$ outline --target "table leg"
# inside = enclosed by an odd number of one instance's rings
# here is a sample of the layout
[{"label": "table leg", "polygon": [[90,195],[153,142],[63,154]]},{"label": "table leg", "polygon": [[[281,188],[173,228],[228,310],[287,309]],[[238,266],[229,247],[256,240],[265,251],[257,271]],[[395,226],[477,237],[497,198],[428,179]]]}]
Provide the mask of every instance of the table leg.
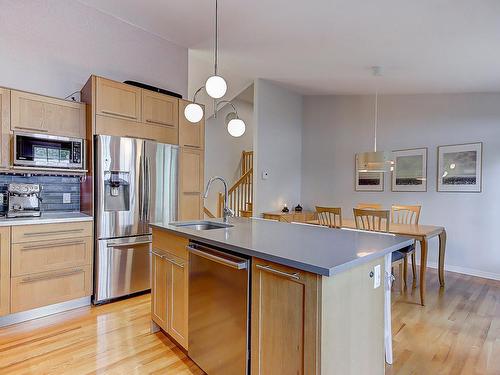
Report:
[{"label": "table leg", "polygon": [[428,244],[427,239],[424,239],[420,241],[421,254],[420,269],[420,290],[421,306],[425,306],[426,281],[427,258],[428,246]]},{"label": "table leg", "polygon": [[440,286],[443,287],[445,286],[444,267],[445,252],[446,246],[447,235],[445,229],[443,229],[443,230],[439,235],[439,256],[438,271]]}]

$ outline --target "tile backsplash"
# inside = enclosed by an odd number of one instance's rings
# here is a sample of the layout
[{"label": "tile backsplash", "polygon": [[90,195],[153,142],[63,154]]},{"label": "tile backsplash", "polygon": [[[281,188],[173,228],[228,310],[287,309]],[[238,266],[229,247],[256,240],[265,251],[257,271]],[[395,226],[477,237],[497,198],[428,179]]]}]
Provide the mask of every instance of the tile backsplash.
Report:
[{"label": "tile backsplash", "polygon": [[[34,175],[28,176],[9,174],[0,174],[0,193],[3,193],[4,199],[0,204],[0,214],[6,213],[7,207],[7,190],[8,184],[12,182],[21,183],[29,183],[40,184],[41,188],[41,199],[42,197],[41,208],[42,211],[80,211],[80,181],[79,177],[65,176],[44,176]],[[63,203],[63,194],[70,194],[70,203]]]}]

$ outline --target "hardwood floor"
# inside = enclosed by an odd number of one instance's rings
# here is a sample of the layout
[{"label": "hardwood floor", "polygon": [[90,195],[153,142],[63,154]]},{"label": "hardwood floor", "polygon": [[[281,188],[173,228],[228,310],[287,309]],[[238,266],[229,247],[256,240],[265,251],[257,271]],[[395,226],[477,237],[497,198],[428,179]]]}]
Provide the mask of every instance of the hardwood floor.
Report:
[{"label": "hardwood floor", "polygon": [[[204,374],[201,370],[180,350],[161,333],[149,334],[150,295],[139,297],[95,308],[84,308],[0,329],[0,374]],[[426,307],[420,307],[418,289],[409,290],[406,294],[400,296],[398,291],[394,292],[393,315],[394,345],[395,363],[387,368],[387,375],[426,375],[430,374],[449,375],[500,375],[500,282],[450,273],[446,274],[446,292],[438,292],[438,276],[433,269],[428,274],[428,290]]]}]

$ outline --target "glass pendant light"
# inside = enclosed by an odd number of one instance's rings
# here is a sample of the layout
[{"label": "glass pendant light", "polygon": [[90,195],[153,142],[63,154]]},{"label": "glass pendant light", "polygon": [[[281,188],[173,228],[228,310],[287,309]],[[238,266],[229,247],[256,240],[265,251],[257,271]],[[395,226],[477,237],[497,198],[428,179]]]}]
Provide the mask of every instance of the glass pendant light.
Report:
[{"label": "glass pendant light", "polygon": [[185,108],[184,111],[184,115],[187,120],[192,123],[198,123],[202,119],[204,114],[203,109],[197,102],[196,104],[196,98],[198,94],[203,88],[204,87],[200,87],[195,93],[193,97],[193,103],[188,104]]},{"label": "glass pendant light", "polygon": [[[392,152],[384,151],[377,151],[377,139],[378,117],[378,90],[376,90],[375,97],[375,110],[374,133],[374,152],[365,152],[356,154],[356,157],[358,172],[379,172],[381,173],[394,170],[394,164]],[[380,67],[372,67],[373,76],[381,76]]]},{"label": "glass pendant light", "polygon": [[209,96],[215,99],[222,98],[225,94],[227,90],[227,86],[226,82],[223,77],[218,75],[218,0],[215,0],[215,36],[214,59],[214,75],[208,78],[205,84],[205,88]]},{"label": "glass pendant light", "polygon": [[220,104],[228,104],[232,107],[233,111],[228,113],[225,118],[225,122],[227,126],[228,133],[234,137],[238,137],[242,136],[245,132],[246,128],[246,124],[243,120],[239,118],[236,107],[232,102],[228,101],[222,101],[217,103],[217,109]]}]

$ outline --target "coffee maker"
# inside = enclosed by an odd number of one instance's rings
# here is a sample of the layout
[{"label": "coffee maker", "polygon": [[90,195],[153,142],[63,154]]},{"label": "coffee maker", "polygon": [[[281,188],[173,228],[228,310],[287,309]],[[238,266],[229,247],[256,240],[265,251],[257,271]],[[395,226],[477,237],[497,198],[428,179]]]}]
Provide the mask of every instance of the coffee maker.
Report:
[{"label": "coffee maker", "polygon": [[10,183],[7,190],[8,205],[7,218],[26,217],[37,217],[41,216],[40,205],[41,198],[40,197],[40,184]]}]

